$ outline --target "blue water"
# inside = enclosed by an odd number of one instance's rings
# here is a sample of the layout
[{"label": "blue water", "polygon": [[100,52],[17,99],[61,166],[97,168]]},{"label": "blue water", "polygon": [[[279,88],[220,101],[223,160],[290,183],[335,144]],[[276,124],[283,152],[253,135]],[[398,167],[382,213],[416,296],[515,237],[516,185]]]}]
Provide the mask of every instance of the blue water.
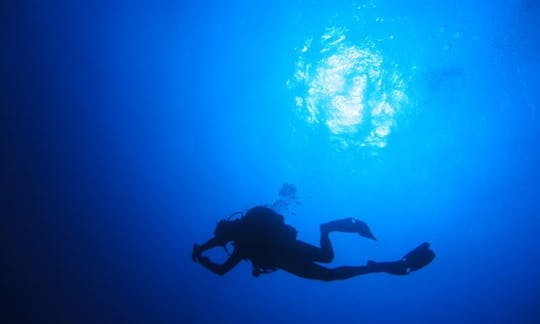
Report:
[{"label": "blue water", "polygon": [[[269,1],[242,0],[224,1],[183,1],[3,2],[0,11],[2,48],[0,69],[1,174],[0,216],[2,323],[540,323],[539,239],[540,147],[538,143],[540,4],[536,1]],[[330,266],[364,264],[368,260],[395,260],[424,240],[430,241],[438,256],[430,266],[403,278],[379,273],[331,283],[301,279],[283,271],[254,278],[246,261],[221,278],[191,261],[191,246],[209,238],[217,221],[238,210],[272,202],[285,181],[297,185],[299,202],[286,211],[286,221],[298,229],[300,239],[317,245],[319,223],[343,217],[356,217],[368,222],[379,243],[344,234],[332,234],[337,259]],[[208,255],[222,261],[225,254],[218,249]]]}]

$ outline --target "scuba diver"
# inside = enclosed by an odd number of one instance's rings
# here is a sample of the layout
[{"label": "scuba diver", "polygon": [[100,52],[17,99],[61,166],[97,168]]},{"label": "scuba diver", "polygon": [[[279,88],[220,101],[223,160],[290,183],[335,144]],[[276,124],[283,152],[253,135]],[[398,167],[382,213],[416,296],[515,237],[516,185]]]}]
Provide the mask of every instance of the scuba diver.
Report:
[{"label": "scuba diver", "polygon": [[[328,222],[320,225],[320,248],[301,241],[296,238],[297,231],[290,225],[285,224],[284,217],[272,209],[264,206],[257,206],[249,210],[239,218],[234,220],[227,219],[219,221],[214,231],[214,236],[201,246],[196,244],[193,246],[192,259],[216,274],[223,275],[232,269],[242,260],[249,260],[252,264],[252,273],[255,277],[281,269],[299,277],[325,281],[342,280],[365,274],[383,272],[395,275],[405,275],[422,268],[431,263],[435,256],[428,242],[424,242],[397,261],[383,262],[368,261],[365,266],[343,266],[335,268],[324,267],[316,263],[330,263],[334,257],[334,251],[328,235],[332,232],[356,233],[371,240],[377,240],[366,223],[353,218],[347,218]],[[223,264],[214,263],[207,257],[202,254],[206,251],[216,247],[224,247],[228,254],[227,245],[230,241],[234,245],[234,250]]]}]

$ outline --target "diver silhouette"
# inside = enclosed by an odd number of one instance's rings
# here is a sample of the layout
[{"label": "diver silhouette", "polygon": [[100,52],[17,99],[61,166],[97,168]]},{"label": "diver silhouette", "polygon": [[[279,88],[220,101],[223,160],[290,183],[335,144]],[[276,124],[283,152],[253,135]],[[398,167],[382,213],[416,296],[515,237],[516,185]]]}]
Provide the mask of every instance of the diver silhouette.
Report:
[{"label": "diver silhouette", "polygon": [[[291,226],[284,223],[284,217],[268,207],[258,206],[248,210],[240,219],[230,220],[221,220],[217,225],[214,232],[214,236],[201,246],[194,244],[191,258],[216,274],[223,275],[236,266],[241,260],[249,260],[252,264],[252,275],[257,276],[264,273],[269,273],[280,269],[303,278],[326,281],[341,280],[365,274],[383,272],[396,275],[406,275],[431,263],[435,256],[428,242],[424,242],[397,261],[383,262],[368,261],[365,266],[343,266],[335,268],[327,268],[316,263],[330,263],[334,257],[334,251],[328,235],[332,232],[358,233],[362,237],[377,240],[366,223],[353,218],[347,218],[328,222],[320,225],[320,248],[301,241],[296,238],[297,231]],[[204,251],[217,247],[224,247],[228,254],[227,242],[232,242],[234,247],[233,252],[223,264],[214,263],[207,257],[203,255]]]}]

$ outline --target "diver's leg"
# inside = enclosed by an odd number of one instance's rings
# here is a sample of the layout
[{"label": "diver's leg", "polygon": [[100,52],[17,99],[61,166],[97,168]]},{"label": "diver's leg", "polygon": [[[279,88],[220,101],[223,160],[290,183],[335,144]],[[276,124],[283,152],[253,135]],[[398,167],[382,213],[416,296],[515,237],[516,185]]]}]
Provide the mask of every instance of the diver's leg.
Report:
[{"label": "diver's leg", "polygon": [[335,231],[340,231],[339,226],[335,226],[336,222],[340,222],[343,224],[343,220],[320,224],[320,248],[314,247],[311,248],[312,260],[317,262],[330,263],[334,258],[334,252],[332,244],[329,237],[330,232]]},{"label": "diver's leg", "polygon": [[329,236],[330,231],[326,230],[321,224],[320,247],[315,246],[304,242],[299,240],[295,241],[294,247],[290,247],[296,257],[296,258],[304,260],[307,262],[314,262],[329,263],[333,260],[334,256],[334,252]]},{"label": "diver's leg", "polygon": [[334,258],[334,251],[329,236],[330,232],[352,232],[360,234],[360,235],[371,239],[376,240],[366,223],[352,218],[347,218],[324,223],[320,225],[320,248],[297,240],[297,252],[306,257],[304,258],[315,262],[330,263]]},{"label": "diver's leg", "polygon": [[352,218],[345,219],[324,223],[320,225],[320,248],[297,240],[297,246],[298,252],[307,257],[303,259],[308,259],[315,262],[330,263],[334,258],[334,251],[329,236],[330,232],[336,231],[343,232],[356,232],[362,235],[366,233],[369,233],[368,237],[375,239],[366,224]]},{"label": "diver's leg", "polygon": [[[413,271],[419,270],[432,262],[435,257],[435,253],[430,249],[429,243],[424,242],[401,259],[397,261],[385,262],[380,262],[368,261],[367,266],[345,266],[334,268],[327,268],[314,263],[311,259],[303,258],[308,255],[305,253],[300,254],[296,253],[285,255],[278,262],[277,266],[282,269],[288,272],[304,278],[326,281],[341,280],[346,279],[365,274],[383,272],[396,275],[406,275]],[[298,242],[309,246],[308,244],[298,241]],[[311,246],[314,250],[318,248]]]},{"label": "diver's leg", "polygon": [[309,255],[309,259],[316,262],[329,263],[334,259],[334,251],[329,236],[330,232],[337,231],[343,232],[344,231],[357,231],[358,224],[354,224],[355,220],[351,218],[339,220],[321,224],[320,227],[320,248],[308,244],[298,240],[300,252],[305,255]]},{"label": "diver's leg", "polygon": [[324,238],[322,233],[321,236],[321,247],[319,247],[297,240],[294,247],[290,247],[292,251],[293,249],[295,257],[302,260],[306,260],[306,262],[317,262],[328,263],[332,261],[334,257],[334,254],[332,246],[327,234]]},{"label": "diver's leg", "polygon": [[320,230],[321,234],[320,239],[320,258],[316,261],[320,262],[329,263],[334,259],[334,252],[333,247],[329,238],[329,235],[330,231],[323,229],[323,228],[322,224]]},{"label": "diver's leg", "polygon": [[291,262],[287,264],[281,264],[280,268],[288,272],[303,278],[326,281],[342,280],[351,278],[360,275],[376,272],[382,272],[382,270],[369,265],[365,266],[344,266],[330,269],[311,262]]}]

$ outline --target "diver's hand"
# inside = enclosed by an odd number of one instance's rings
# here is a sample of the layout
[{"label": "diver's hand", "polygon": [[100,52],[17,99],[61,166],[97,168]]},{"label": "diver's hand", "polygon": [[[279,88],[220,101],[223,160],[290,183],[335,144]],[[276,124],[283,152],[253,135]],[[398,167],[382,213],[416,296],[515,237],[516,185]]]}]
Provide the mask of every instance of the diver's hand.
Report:
[{"label": "diver's hand", "polygon": [[196,262],[200,261],[202,250],[201,246],[197,245],[199,244],[194,244],[193,246],[192,255],[192,259],[195,263]]},{"label": "diver's hand", "polygon": [[201,256],[198,257],[198,262],[203,266],[209,268],[212,264],[211,260],[207,257]]}]

